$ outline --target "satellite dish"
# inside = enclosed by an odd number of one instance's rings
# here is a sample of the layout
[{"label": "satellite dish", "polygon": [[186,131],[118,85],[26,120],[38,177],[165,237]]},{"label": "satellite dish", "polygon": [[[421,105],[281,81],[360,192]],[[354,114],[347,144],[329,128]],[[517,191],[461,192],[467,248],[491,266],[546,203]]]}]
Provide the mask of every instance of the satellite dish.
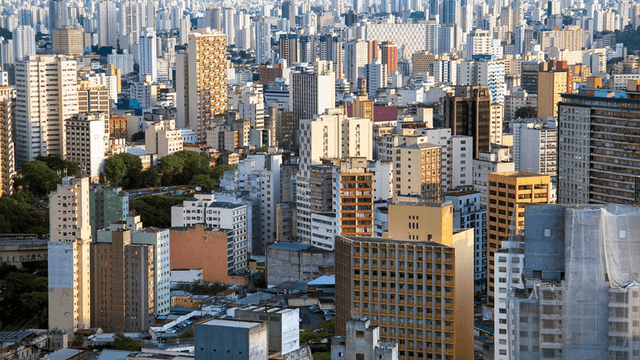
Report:
[{"label": "satellite dish", "polygon": [[198,186],[198,187],[195,188],[195,190],[199,192],[200,190],[201,192],[202,188]]}]

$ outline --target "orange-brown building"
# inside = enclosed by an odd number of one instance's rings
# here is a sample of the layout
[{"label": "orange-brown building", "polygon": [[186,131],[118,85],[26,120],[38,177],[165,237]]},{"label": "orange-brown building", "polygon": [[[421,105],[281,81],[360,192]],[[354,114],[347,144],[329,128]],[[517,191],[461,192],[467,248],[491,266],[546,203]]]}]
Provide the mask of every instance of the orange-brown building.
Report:
[{"label": "orange-brown building", "polygon": [[197,224],[192,227],[175,227],[170,229],[171,249],[170,248],[171,269],[182,269],[203,268],[203,280],[207,282],[231,284],[246,284],[246,277],[233,274],[234,264],[227,255],[234,252],[234,241],[233,232],[222,229],[207,228],[204,224]]}]

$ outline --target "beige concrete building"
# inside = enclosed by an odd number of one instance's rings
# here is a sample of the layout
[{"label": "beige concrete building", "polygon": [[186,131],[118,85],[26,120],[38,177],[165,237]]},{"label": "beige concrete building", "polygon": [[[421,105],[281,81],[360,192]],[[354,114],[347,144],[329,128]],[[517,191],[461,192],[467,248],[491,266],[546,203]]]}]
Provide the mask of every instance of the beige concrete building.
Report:
[{"label": "beige concrete building", "polygon": [[76,28],[72,26],[64,26],[66,27],[52,29],[51,33],[53,52],[56,53],[66,55],[82,55],[84,50],[84,44],[83,29],[80,27]]},{"label": "beige concrete building", "polygon": [[226,36],[222,33],[205,28],[193,29],[188,39],[189,49],[187,54],[178,54],[176,61],[176,75],[177,81],[176,85],[178,118],[178,128],[189,127],[196,131],[197,141],[205,141],[205,129],[214,121],[214,116],[224,113],[227,107],[227,66],[226,55],[227,45]]},{"label": "beige concrete building", "polygon": [[48,271],[49,275],[48,298],[49,330],[56,328],[72,334],[79,329],[86,329],[90,327],[90,290],[91,286],[90,277],[90,245],[91,241],[90,208],[90,189],[89,178],[80,178],[64,177],[56,190],[49,195],[50,213],[50,241],[48,251]]},{"label": "beige concrete building", "polygon": [[14,117],[15,92],[12,88],[8,87],[0,87],[0,197],[13,194],[13,179],[15,175],[15,145],[13,136],[14,132]]},{"label": "beige concrete building", "polygon": [[495,252],[502,248],[502,241],[506,241],[511,231],[517,235],[524,229],[525,223],[524,209],[526,204],[539,203],[552,203],[550,176],[520,172],[504,172],[488,174],[487,236],[487,261],[488,265],[487,288],[488,302],[493,305],[495,282]]},{"label": "beige concrete building", "polygon": [[410,145],[404,144],[394,147],[393,152],[393,180],[394,186],[393,193],[394,199],[403,199],[412,198],[416,200],[421,199],[435,199],[440,195],[441,183],[440,185],[441,148],[436,145],[428,143],[415,143]]},{"label": "beige concrete building", "polygon": [[67,153],[66,159],[78,163],[80,167],[81,174],[89,177],[93,180],[98,180],[100,174],[103,170],[108,150],[104,145],[109,143],[108,133],[105,134],[105,122],[108,126],[110,116],[106,113],[100,114],[79,114],[66,121]]},{"label": "beige concrete building", "polygon": [[335,264],[335,256],[333,252],[315,247],[308,244],[295,243],[291,242],[278,242],[267,247],[266,258],[266,265],[267,281],[268,285],[277,285],[288,281],[301,282],[309,282],[325,274],[325,270],[329,271]]},{"label": "beige concrete building", "polygon": [[181,131],[181,129],[175,129],[175,120],[163,120],[148,126],[145,132],[145,151],[152,153],[157,154],[156,158],[160,159],[165,156],[170,155],[176,152],[183,150],[183,141]]},{"label": "beige concrete building", "polygon": [[427,51],[423,51],[416,53],[412,54],[411,58],[413,66],[412,73],[431,73],[429,68],[431,64],[435,61],[436,55],[432,54]]},{"label": "beige concrete building", "polygon": [[101,328],[106,332],[122,333],[129,332],[141,333],[149,331],[155,308],[155,292],[154,277],[155,273],[154,258],[154,246],[149,244],[132,244],[132,232],[124,221],[111,224],[109,229],[99,230],[96,241],[91,246],[91,278],[92,282],[91,293],[92,304],[91,313],[92,327]]},{"label": "beige concrete building", "polygon": [[30,57],[26,60],[15,65],[16,88],[17,92],[15,117],[16,127],[16,161],[17,165],[33,160],[39,155],[65,157],[66,141],[65,121],[78,113],[77,66],[75,58],[63,56],[39,55]]},{"label": "beige concrete building", "polygon": [[352,318],[368,317],[372,325],[380,327],[380,339],[398,343],[400,359],[440,358],[445,359],[473,359],[473,229],[453,231],[453,209],[451,204],[434,204],[425,205],[397,204],[389,208],[389,231],[386,238],[336,237],[336,297],[337,335],[345,335],[346,321]]},{"label": "beige concrete building", "polygon": [[538,88],[537,103],[538,107],[537,116],[538,118],[557,117],[557,106],[561,99],[561,95],[568,92],[568,85],[567,72],[538,72]]}]

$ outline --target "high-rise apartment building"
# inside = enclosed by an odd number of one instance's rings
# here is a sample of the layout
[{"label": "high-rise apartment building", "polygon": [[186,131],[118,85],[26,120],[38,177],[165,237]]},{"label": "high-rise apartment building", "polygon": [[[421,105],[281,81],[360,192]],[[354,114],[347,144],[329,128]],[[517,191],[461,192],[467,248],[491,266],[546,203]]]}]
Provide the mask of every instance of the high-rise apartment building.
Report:
[{"label": "high-rise apartment building", "polygon": [[296,34],[281,34],[279,38],[279,58],[286,60],[288,65],[290,65],[298,62],[298,38]]},{"label": "high-rise apartment building", "polygon": [[386,65],[387,75],[389,75],[394,72],[398,71],[398,46],[389,41],[386,41],[381,44],[381,53],[382,63]]},{"label": "high-rise apartment building", "polygon": [[93,179],[98,179],[104,168],[108,149],[105,145],[109,144],[108,133],[105,133],[105,123],[108,127],[109,119],[109,115],[104,113],[91,113],[89,114],[79,114],[72,117],[66,121],[66,140],[67,148],[66,152],[68,160],[78,163],[82,175],[87,176]]},{"label": "high-rise apartment building", "polygon": [[530,121],[519,119],[512,122],[513,130],[513,155],[515,170],[530,173],[537,173],[550,176],[552,183],[556,183],[557,179],[558,165],[558,130],[556,121]]},{"label": "high-rise apartment building", "polygon": [[445,199],[453,204],[453,229],[474,229],[474,292],[486,290],[487,278],[487,209],[481,204],[481,195],[478,191],[470,190],[446,193]]},{"label": "high-rise apartment building", "polygon": [[91,285],[90,276],[91,272],[90,257],[91,229],[90,198],[90,191],[89,178],[83,178],[63,177],[56,190],[49,195],[50,213],[50,242],[48,248],[48,271],[49,275],[48,286],[48,299],[49,329],[65,330],[68,334],[72,334],[79,329],[87,329],[91,327],[91,301],[90,293]]},{"label": "high-rise apartment building", "polygon": [[189,36],[189,45],[187,54],[178,54],[176,61],[177,83],[176,83],[178,119],[177,128],[191,127],[196,133],[198,142],[205,141],[205,130],[213,121],[215,115],[223,114],[226,110],[227,104],[227,61],[226,56],[227,44],[225,35],[206,28],[204,29],[194,29]]},{"label": "high-rise apartment building", "polygon": [[554,117],[558,116],[557,109],[558,104],[561,100],[561,96],[569,91],[568,85],[568,81],[573,81],[568,79],[569,72],[564,71],[553,71],[549,72],[538,72],[538,78],[537,117],[541,118]]},{"label": "high-rise apartment building", "polygon": [[15,175],[15,147],[13,135],[14,133],[14,116],[15,90],[7,86],[2,86],[0,89],[0,197],[13,194],[13,179]]},{"label": "high-rise apartment building", "polygon": [[271,24],[264,19],[265,18],[261,18],[255,22],[255,53],[256,51],[255,60],[256,64],[264,64],[268,62],[271,58]]},{"label": "high-rise apartment building", "polygon": [[175,120],[163,120],[149,125],[145,131],[145,150],[152,153],[156,154],[159,159],[165,156],[170,155],[183,150],[183,143],[182,130],[175,127]]},{"label": "high-rise apartment building", "polygon": [[22,61],[28,57],[36,54],[35,31],[32,27],[28,26],[18,26],[13,32],[14,60],[16,62]]},{"label": "high-rise apartment building", "polygon": [[84,51],[84,35],[82,27],[65,26],[65,27],[53,29],[51,31],[51,36],[53,52],[64,55],[82,55]]},{"label": "high-rise apartment building", "polygon": [[580,95],[564,94],[559,105],[558,124],[558,137],[564,140],[558,143],[558,198],[560,203],[574,204],[603,203],[640,204],[640,149],[637,138],[640,134],[640,127],[638,123],[640,116],[639,94],[636,88],[630,88],[625,97],[615,96],[616,91],[599,89],[589,90]]},{"label": "high-rise apartment building", "polygon": [[473,320],[473,230],[454,231],[452,224],[452,204],[434,204],[410,205],[393,204],[389,205],[389,230],[387,238],[353,237],[336,236],[336,301],[337,335],[345,335],[347,319],[366,317],[371,320],[371,325],[380,326],[380,339],[398,343],[399,359],[407,360],[432,357],[446,359],[473,359],[473,334],[471,328]]},{"label": "high-rise apartment building", "polygon": [[350,84],[352,89],[357,88],[357,79],[363,77],[364,66],[368,63],[368,45],[366,41],[362,40],[356,40],[345,43],[345,58],[344,60],[346,77]]},{"label": "high-rise apartment building", "polygon": [[[629,359],[638,357],[638,323],[640,315],[640,290],[634,279],[639,269],[636,259],[640,249],[637,235],[640,230],[640,210],[636,207],[612,205],[574,206],[542,205],[527,207],[525,217],[526,221],[523,242],[519,249],[522,258],[520,262],[502,262],[501,280],[506,286],[502,302],[496,304],[497,312],[504,315],[506,326],[496,339],[496,359],[606,359]],[[507,254],[516,254],[512,249]]]},{"label": "high-rise apartment building", "polygon": [[64,157],[66,149],[66,139],[65,122],[74,115],[78,113],[78,101],[76,61],[72,58],[61,56],[43,56],[31,56],[25,61],[16,64],[15,70],[17,95],[15,116],[16,128],[16,161],[17,165],[33,160],[39,155]]},{"label": "high-rise apartment building", "polygon": [[415,199],[416,201],[433,199],[438,199],[441,195],[441,148],[436,145],[428,143],[416,143],[408,145],[403,144],[393,148],[393,163],[392,172],[394,187],[393,191],[394,199]]},{"label": "high-rise apartment building", "polygon": [[[490,36],[488,31],[484,30],[477,29],[472,31],[467,35],[466,50],[466,60],[472,60],[474,55],[491,55],[492,37]],[[450,1],[457,1],[455,0],[447,0]]]},{"label": "high-rise apartment building", "polygon": [[296,183],[297,215],[297,227],[299,239],[311,244],[311,221],[312,209],[310,201],[311,187],[311,177],[312,166],[321,164],[321,159],[336,159],[359,158],[373,159],[372,148],[372,120],[364,118],[351,118],[342,114],[317,116],[313,119],[300,120],[300,148],[301,160]]},{"label": "high-rise apartment building", "polygon": [[154,28],[144,28],[141,32],[139,43],[138,55],[139,59],[138,63],[139,65],[139,75],[140,81],[144,81],[146,75],[150,75],[152,84],[158,82],[157,73],[157,48],[156,33]]},{"label": "high-rise apartment building", "polygon": [[486,153],[490,152],[491,144],[491,137],[496,138],[496,133],[492,134],[491,119],[491,98],[489,88],[485,86],[456,86],[455,93],[448,93],[444,100],[444,115],[445,127],[451,128],[453,135],[464,135],[473,137],[473,158],[477,159],[480,153]]},{"label": "high-rise apartment building", "polygon": [[304,68],[299,71],[291,72],[290,76],[289,97],[290,102],[289,107],[294,114],[299,120],[306,119],[311,119],[316,115],[325,113],[325,110],[335,106],[335,75],[331,61],[315,61],[313,71]]},{"label": "high-rise apartment building", "polygon": [[552,203],[550,177],[546,175],[534,174],[519,172],[507,172],[505,173],[489,173],[488,178],[488,191],[487,222],[488,248],[487,256],[488,268],[487,285],[488,303],[493,304],[495,281],[495,252],[501,249],[503,241],[507,240],[510,234],[520,234],[525,225],[524,217],[526,204],[545,203]]},{"label": "high-rise apartment building", "polygon": [[105,47],[109,46],[115,48],[117,47],[117,36],[118,32],[116,29],[118,25],[116,8],[116,4],[112,1],[108,0],[101,0],[95,3],[98,35],[98,43],[101,47]]},{"label": "high-rise apartment building", "polygon": [[148,332],[155,312],[155,292],[154,279],[155,275],[154,246],[147,244],[133,244],[132,239],[132,230],[122,221],[111,224],[109,228],[98,231],[96,240],[91,246],[91,271],[92,327],[101,327],[104,331],[117,333],[134,332]]}]

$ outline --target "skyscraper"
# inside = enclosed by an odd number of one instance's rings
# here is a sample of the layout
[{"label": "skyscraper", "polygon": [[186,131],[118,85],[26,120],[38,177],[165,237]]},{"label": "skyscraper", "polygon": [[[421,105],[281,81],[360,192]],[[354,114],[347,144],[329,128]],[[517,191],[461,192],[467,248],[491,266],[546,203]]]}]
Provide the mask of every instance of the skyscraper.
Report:
[{"label": "skyscraper", "polygon": [[76,61],[69,56],[33,56],[16,65],[16,90],[17,90],[15,119],[16,125],[16,161],[18,165],[33,160],[39,155],[64,157],[66,149],[65,121],[78,112],[78,99]]},{"label": "skyscraper", "polygon": [[310,119],[319,114],[323,114],[326,109],[335,107],[335,74],[333,71],[332,63],[328,61],[317,61],[314,65],[314,70],[304,68],[299,71],[291,72],[290,77],[290,95],[289,99],[291,108],[298,119]]},{"label": "skyscraper", "polygon": [[197,141],[205,141],[205,129],[213,120],[215,115],[223,114],[227,106],[227,62],[226,55],[227,45],[225,35],[207,28],[203,29],[195,29],[189,36],[189,47],[186,54],[178,54],[176,62],[177,81],[176,86],[177,98],[178,122],[176,128],[192,127],[197,135]]},{"label": "skyscraper", "polygon": [[637,100],[640,96],[637,85],[633,84],[624,98],[614,96],[615,90],[594,89],[594,83],[587,85],[590,89],[581,94],[562,94],[562,100],[558,106],[558,138],[563,140],[558,142],[558,198],[560,203],[580,204],[595,203],[617,203],[633,205],[640,204],[640,147],[637,139],[640,135],[640,107]]},{"label": "skyscraper", "polygon": [[473,158],[477,159],[480,153],[489,153],[491,142],[491,100],[489,88],[485,86],[456,86],[455,93],[448,93],[444,100],[444,115],[445,127],[452,128],[452,135],[461,135],[472,136],[474,141]]},{"label": "skyscraper", "polygon": [[264,64],[268,62],[271,58],[271,25],[263,18],[259,18],[255,23],[255,60],[256,64]]},{"label": "skyscraper", "polygon": [[67,2],[64,0],[49,0],[49,30],[65,26],[70,25],[68,12],[69,10]]},{"label": "skyscraper", "polygon": [[91,325],[90,306],[91,272],[90,255],[91,232],[89,178],[83,178],[63,177],[56,190],[49,195],[50,213],[50,242],[48,246],[48,271],[49,275],[48,298],[49,329],[57,328],[71,334],[80,329],[88,329]]},{"label": "skyscraper", "polygon": [[18,26],[13,32],[14,56],[14,61],[19,62],[32,55],[36,54],[35,34],[35,30],[28,26]]},{"label": "skyscraper", "polygon": [[488,202],[487,211],[488,245],[487,258],[488,264],[487,289],[488,303],[493,304],[495,288],[495,252],[502,248],[502,243],[508,239],[509,234],[519,235],[524,228],[525,204],[544,203],[551,203],[551,191],[550,177],[546,175],[533,174],[520,172],[507,172],[505,173],[489,173],[488,178]]},{"label": "skyscraper", "polygon": [[154,28],[144,28],[141,33],[139,44],[138,57],[139,55],[139,73],[140,81],[144,81],[146,75],[150,75],[152,84],[157,82],[157,51],[156,34]]},{"label": "skyscraper", "polygon": [[350,84],[352,89],[357,88],[357,79],[363,76],[364,67],[368,62],[368,45],[366,41],[362,40],[356,40],[345,43],[345,57],[346,77]]},{"label": "skyscraper", "polygon": [[11,195],[13,192],[13,180],[15,173],[15,148],[13,135],[14,129],[14,123],[13,112],[15,93],[13,89],[7,86],[0,87],[0,196]]},{"label": "skyscraper", "polygon": [[389,204],[389,231],[384,238],[336,236],[336,335],[345,335],[346,321],[354,317],[366,317],[371,320],[371,324],[379,326],[382,340],[398,342],[400,359],[413,360],[431,358],[469,360],[473,358],[473,334],[471,328],[473,320],[473,230],[452,230],[452,204],[399,205]]},{"label": "skyscraper", "polygon": [[98,36],[98,44],[103,47],[109,46],[115,48],[117,47],[117,25],[118,27],[117,18],[116,7],[114,2],[109,0],[101,0],[95,4],[96,8],[96,12]]}]

